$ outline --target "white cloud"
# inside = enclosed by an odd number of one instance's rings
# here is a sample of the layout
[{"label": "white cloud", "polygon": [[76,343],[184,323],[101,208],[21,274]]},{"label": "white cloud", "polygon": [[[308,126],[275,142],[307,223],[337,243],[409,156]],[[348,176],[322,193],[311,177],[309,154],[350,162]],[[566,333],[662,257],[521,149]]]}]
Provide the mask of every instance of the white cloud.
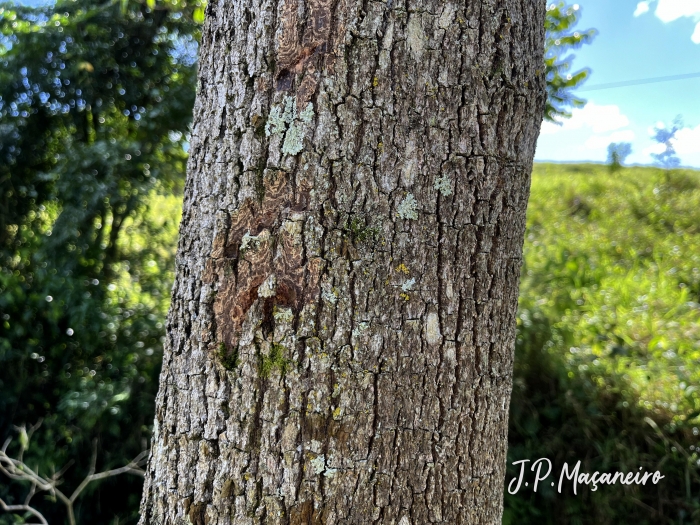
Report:
[{"label": "white cloud", "polygon": [[700,153],[700,124],[696,128],[684,128],[677,131],[674,144],[674,147],[679,156],[695,154]]},{"label": "white cloud", "polygon": [[649,11],[649,7],[650,1],[642,1],[637,4],[637,6],[633,16],[637,17]]},{"label": "white cloud", "polygon": [[693,35],[692,34],[691,39],[695,44],[700,44],[700,23],[699,21],[696,25]]},{"label": "white cloud", "polygon": [[548,122],[543,123],[541,130],[541,134],[551,134],[558,133],[562,131],[586,128],[596,133],[603,133],[620,129],[628,125],[629,121],[616,105],[597,105],[592,102],[590,102],[582,108],[576,108],[572,110],[572,117],[569,119],[564,119],[561,126]]},{"label": "white cloud", "polygon": [[654,12],[657,18],[666,23],[671,22],[683,17],[691,18],[697,22],[694,32],[690,39],[696,44],[700,44],[700,0],[645,0],[638,3],[633,16],[637,17],[650,11],[650,6],[653,2],[657,2],[656,8]]},{"label": "white cloud", "polygon": [[700,18],[700,0],[658,0],[658,2],[655,14],[658,18],[664,22],[670,22],[682,17]]},{"label": "white cloud", "polygon": [[603,148],[607,148],[610,143],[631,142],[635,139],[635,133],[631,130],[621,130],[606,136],[595,135],[590,137],[584,144],[584,147],[588,149],[595,150]]},{"label": "white cloud", "polygon": [[664,144],[656,143],[644,149],[642,152],[643,155],[658,154],[660,154],[664,152],[666,148]]}]

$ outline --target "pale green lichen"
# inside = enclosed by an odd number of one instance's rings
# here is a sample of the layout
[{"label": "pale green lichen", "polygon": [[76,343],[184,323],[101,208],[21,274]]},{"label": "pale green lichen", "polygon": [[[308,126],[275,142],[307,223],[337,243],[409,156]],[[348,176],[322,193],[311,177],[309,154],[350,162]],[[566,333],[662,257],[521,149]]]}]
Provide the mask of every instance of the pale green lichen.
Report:
[{"label": "pale green lichen", "polygon": [[397,209],[398,216],[403,219],[409,219],[416,220],[418,219],[417,208],[417,203],[413,194],[409,193],[399,205]]},{"label": "pale green lichen", "polygon": [[326,467],[326,462],[325,455],[321,454],[310,460],[310,464],[313,471],[317,475],[322,473],[326,477],[331,477],[335,475],[338,469],[330,468]]},{"label": "pale green lichen", "polygon": [[319,455],[310,461],[310,464],[315,474],[321,474],[325,469],[325,455]]},{"label": "pale green lichen", "polygon": [[325,301],[330,303],[334,305],[338,302],[338,296],[334,289],[332,288],[330,284],[325,283],[322,287],[322,297]]},{"label": "pale green lichen", "polygon": [[448,196],[453,193],[452,188],[452,182],[448,175],[444,175],[435,179],[434,188],[440,192],[444,196]]},{"label": "pale green lichen", "polygon": [[275,305],[273,311],[273,315],[274,319],[280,322],[284,322],[288,323],[292,321],[294,317],[293,312],[291,308],[279,308]]},{"label": "pale green lichen", "polygon": [[297,111],[296,98],[291,96],[286,96],[284,100],[284,106],[285,108],[282,118],[286,124],[291,124],[297,116]]},{"label": "pale green lichen", "polygon": [[281,106],[275,106],[271,109],[269,117],[265,126],[265,135],[269,137],[270,135],[279,134],[283,133],[286,128],[286,124],[284,119],[281,113]]},{"label": "pale green lichen", "polygon": [[401,289],[405,292],[411,291],[416,282],[415,278],[412,278],[407,280],[403,283]]},{"label": "pale green lichen", "polygon": [[306,131],[306,126],[312,122],[314,115],[313,106],[310,101],[305,109],[298,115],[297,108],[296,98],[288,95],[281,104],[273,107],[270,112],[268,120],[265,127],[265,132],[268,137],[275,134],[285,134],[284,141],[282,147],[282,153],[286,155],[297,155],[303,148],[303,141]]},{"label": "pale green lichen", "polygon": [[258,241],[257,237],[251,236],[249,232],[246,232],[243,237],[239,250],[242,252],[247,251],[252,245],[257,245]]},{"label": "pale green lichen", "polygon": [[370,326],[368,322],[360,322],[357,327],[352,330],[352,335],[353,337],[357,337],[367,330]]},{"label": "pale green lichen", "polygon": [[275,274],[272,274],[265,279],[265,280],[258,288],[258,296],[264,298],[274,297],[276,295],[276,291],[277,283]]},{"label": "pale green lichen", "polygon": [[296,121],[293,121],[285,135],[285,139],[282,148],[282,154],[294,155],[298,154],[303,148],[304,129],[303,124]]},{"label": "pale green lichen", "polygon": [[310,124],[314,116],[313,106],[311,102],[309,102],[305,109],[300,113],[299,117],[301,121],[307,124]]},{"label": "pale green lichen", "polygon": [[259,247],[261,242],[263,242],[269,239],[269,231],[263,230],[258,236],[254,236],[250,235],[250,232],[246,232],[243,237],[239,249],[240,256],[243,257],[247,251],[251,249],[255,249]]}]

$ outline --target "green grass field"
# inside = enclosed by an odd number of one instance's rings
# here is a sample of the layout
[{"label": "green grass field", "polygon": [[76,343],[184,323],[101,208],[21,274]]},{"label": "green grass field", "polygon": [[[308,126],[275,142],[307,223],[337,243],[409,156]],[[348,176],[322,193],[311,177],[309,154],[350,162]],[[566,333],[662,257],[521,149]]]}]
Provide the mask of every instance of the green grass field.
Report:
[{"label": "green grass field", "polygon": [[700,365],[700,172],[685,170],[664,171],[653,168],[626,168],[613,174],[606,166],[538,164],[534,168],[522,273],[516,365],[511,416],[509,460],[551,458],[557,479],[561,464],[581,459],[586,471],[657,470],[667,477],[656,486],[639,488],[619,485],[559,494],[548,486],[535,495],[526,491],[507,497],[504,523],[699,523],[700,519],[697,435],[700,424]]}]

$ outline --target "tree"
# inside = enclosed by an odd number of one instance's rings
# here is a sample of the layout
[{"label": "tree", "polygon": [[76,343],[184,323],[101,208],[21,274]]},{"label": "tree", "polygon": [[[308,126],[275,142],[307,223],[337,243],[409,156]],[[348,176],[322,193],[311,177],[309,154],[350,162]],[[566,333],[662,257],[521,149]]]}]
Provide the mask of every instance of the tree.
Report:
[{"label": "tree", "polygon": [[585,68],[570,74],[574,56],[568,52],[585,44],[591,43],[596,34],[594,29],[582,30],[573,30],[580,17],[580,8],[577,4],[569,5],[564,2],[548,5],[545,21],[546,38],[545,47],[545,67],[547,83],[547,102],[545,110],[545,119],[556,123],[557,117],[564,118],[570,118],[569,108],[582,107],[586,101],[571,94],[573,90],[583,84],[590,74],[590,70]]},{"label": "tree", "polygon": [[675,147],[676,135],[679,130],[683,129],[683,122],[680,115],[674,119],[671,127],[668,129],[664,123],[660,123],[655,126],[653,138],[659,147],[658,153],[651,153],[651,156],[657,165],[667,170],[680,166],[680,160],[676,153]]},{"label": "tree", "polygon": [[545,104],[544,45],[545,3],[490,0],[460,4],[341,3],[288,1],[254,5],[238,0],[210,3],[202,35],[198,85],[177,262],[156,411],[153,443],[142,500],[142,524],[285,523],[498,523],[501,514],[518,287],[532,159]]},{"label": "tree", "polygon": [[623,165],[626,159],[632,152],[632,148],[631,143],[620,142],[622,143],[610,143],[608,147],[608,162],[611,172],[617,172]]}]

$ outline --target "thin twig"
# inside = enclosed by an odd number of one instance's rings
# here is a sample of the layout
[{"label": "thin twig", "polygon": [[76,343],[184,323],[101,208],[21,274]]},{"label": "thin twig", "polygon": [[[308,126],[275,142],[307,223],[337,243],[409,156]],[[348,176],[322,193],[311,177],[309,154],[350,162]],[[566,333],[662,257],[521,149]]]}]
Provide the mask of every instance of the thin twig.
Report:
[{"label": "thin twig", "polygon": [[[40,512],[26,504],[22,505],[8,505],[0,498],[0,507],[6,512],[16,513],[21,512],[27,512],[31,514],[40,520],[40,525],[49,525],[48,522]],[[27,525],[33,525],[32,523]]]},{"label": "thin twig", "polygon": [[[67,466],[62,469],[50,478],[42,477],[36,468],[36,472],[29,467],[21,460],[22,454],[26,448],[24,443],[21,447],[20,459],[9,457],[6,451],[12,439],[8,438],[0,451],[0,473],[13,480],[30,483],[31,487],[23,505],[8,505],[0,498],[0,506],[4,511],[13,513],[26,512],[31,514],[42,522],[38,525],[48,525],[47,521],[39,511],[30,506],[30,502],[37,491],[48,492],[61,501],[65,505],[70,525],[76,525],[73,507],[74,503],[86,486],[91,482],[126,473],[143,476],[145,472],[142,468],[145,464],[149,450],[144,450],[125,466],[99,473],[95,473],[97,454],[96,443],[93,444],[93,453],[89,473],[69,497],[55,487],[61,482],[60,477],[65,471]],[[31,436],[41,423],[41,420],[27,432],[24,427],[17,428],[21,432],[26,432],[26,436]]]}]

